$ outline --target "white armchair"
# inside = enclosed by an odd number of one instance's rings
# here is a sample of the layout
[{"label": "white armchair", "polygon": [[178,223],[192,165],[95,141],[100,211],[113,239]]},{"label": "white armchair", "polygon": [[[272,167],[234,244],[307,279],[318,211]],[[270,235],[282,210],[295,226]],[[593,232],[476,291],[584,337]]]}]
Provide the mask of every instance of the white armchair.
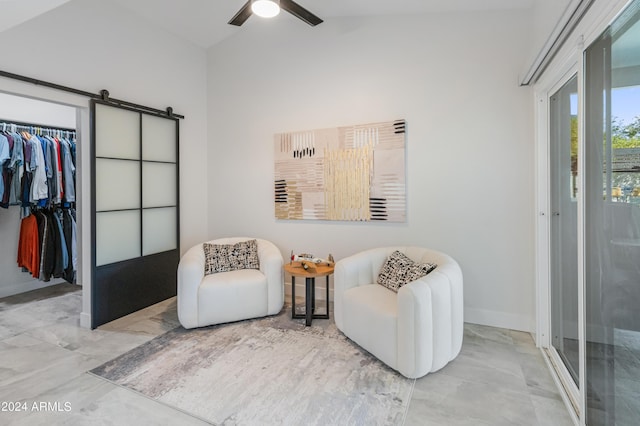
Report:
[{"label": "white armchair", "polygon": [[[336,264],[334,276],[334,314],[337,327],[349,338],[393,369],[410,378],[417,378],[438,370],[456,357],[461,349],[463,337],[463,279],[461,270],[457,262],[447,255],[436,251],[418,247],[387,247],[367,250],[341,260]],[[387,257],[397,249],[413,260],[420,263],[437,263],[437,268],[425,276],[403,286],[396,293],[381,285],[376,283],[378,274]]]},{"label": "white armchair", "polygon": [[[284,305],[284,290],[283,259],[280,251],[274,244],[266,240],[256,239],[258,251],[259,269],[246,269],[205,275],[205,256],[203,244],[198,244],[187,251],[181,259],[178,268],[177,310],[180,323],[186,328],[193,328],[278,314]],[[208,241],[215,244],[233,244],[251,239],[244,237],[226,238]]]}]

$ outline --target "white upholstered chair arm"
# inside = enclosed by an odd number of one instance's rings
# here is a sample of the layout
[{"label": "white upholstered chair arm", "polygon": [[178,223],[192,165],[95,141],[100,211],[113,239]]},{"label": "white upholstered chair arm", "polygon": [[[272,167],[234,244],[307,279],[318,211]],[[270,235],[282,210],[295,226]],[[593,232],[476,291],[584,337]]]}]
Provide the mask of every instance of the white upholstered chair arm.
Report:
[{"label": "white upholstered chair arm", "polygon": [[[398,308],[398,347],[406,349],[398,352],[398,370],[404,375],[410,377],[419,377],[430,371],[433,361],[431,350],[433,343],[433,321],[431,309],[432,304],[432,291],[425,277],[407,284],[399,289],[397,298]],[[422,374],[414,374],[417,370]]]},{"label": "white upholstered chair arm", "polygon": [[373,250],[364,251],[342,259],[336,263],[334,271],[334,317],[338,328],[342,328],[343,310],[343,295],[345,291],[358,286],[371,284],[375,282],[377,275],[382,264],[378,265],[374,265],[375,257],[369,254],[379,249],[371,249]]},{"label": "white upholstered chair arm", "polygon": [[366,268],[365,267],[367,259],[360,259],[355,256],[351,256],[343,259],[336,263],[334,271],[335,291],[341,293],[349,289],[357,286],[361,284],[358,279],[361,274],[361,270]]},{"label": "white upholstered chair arm", "polygon": [[463,329],[461,325],[457,331],[456,329],[457,325],[464,324],[464,300],[463,277],[462,271],[458,263],[452,258],[445,255],[446,259],[439,267],[427,276],[433,275],[432,279],[438,278],[444,282],[448,282],[451,293],[451,321],[453,329],[452,332],[451,353],[450,360],[454,360],[461,351],[463,340]]},{"label": "white upholstered chair arm", "polygon": [[405,371],[412,372],[417,377],[439,370],[458,355],[461,349],[463,335],[462,330],[453,329],[455,324],[463,324],[463,303],[462,272],[457,262],[447,255],[439,254],[436,259],[432,254],[428,260],[438,262],[438,267],[429,274],[402,287],[398,292],[398,346],[413,349],[398,352],[398,370],[406,375]]},{"label": "white upholstered chair arm", "polygon": [[266,240],[258,240],[258,254],[260,265],[260,271],[266,276],[268,288],[268,314],[271,315],[277,314],[282,308],[284,300],[284,291],[283,282],[284,278],[283,271],[283,258],[279,249],[272,243]]},{"label": "white upholstered chair arm", "polygon": [[376,282],[378,273],[387,257],[387,250],[383,249],[373,249],[361,252],[345,258],[337,262],[334,274],[335,279],[341,281],[340,286],[344,286],[341,291],[357,286],[371,284]]},{"label": "white upholstered chair arm", "polygon": [[187,328],[198,327],[198,288],[204,276],[205,257],[202,243],[188,250],[182,257],[178,266],[177,278],[178,284],[178,294],[180,294],[177,304],[178,317],[181,323]]}]

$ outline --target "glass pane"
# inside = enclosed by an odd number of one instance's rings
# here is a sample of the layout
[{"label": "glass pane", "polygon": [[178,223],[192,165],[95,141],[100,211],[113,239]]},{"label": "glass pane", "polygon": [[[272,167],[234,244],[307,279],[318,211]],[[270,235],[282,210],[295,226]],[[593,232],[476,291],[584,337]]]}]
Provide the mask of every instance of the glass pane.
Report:
[{"label": "glass pane", "polygon": [[586,52],[586,161],[585,207],[586,211],[586,307],[587,425],[636,425],[640,416],[640,299],[640,204],[638,200],[640,184],[640,95],[640,0],[636,0]]},{"label": "glass pane", "polygon": [[153,207],[176,206],[176,164],[153,163],[143,162],[143,208]]},{"label": "glass pane", "polygon": [[143,160],[152,161],[176,162],[176,121],[169,119],[147,115],[143,115],[143,123],[142,144]]},{"label": "glass pane", "polygon": [[140,115],[139,113],[108,106],[99,104],[96,104],[96,115],[95,124],[96,138],[95,142],[96,148],[95,157],[101,157],[131,159],[140,159]]},{"label": "glass pane", "polygon": [[132,211],[96,213],[96,266],[100,266],[120,261],[139,257],[141,245],[140,238],[140,210]]},{"label": "glass pane", "polygon": [[176,230],[177,218],[177,210],[174,206],[173,208],[166,208],[143,210],[143,255],[148,255],[165,251],[177,249],[177,234]]},{"label": "glass pane", "polygon": [[550,256],[551,274],[550,278],[551,288],[551,312],[552,344],[575,383],[579,384],[578,296],[577,195],[577,163],[578,145],[577,132],[578,128],[577,103],[577,76],[574,76],[556,93],[550,99],[551,196],[551,215]]},{"label": "glass pane", "polygon": [[140,161],[135,161],[123,160],[101,159],[96,159],[96,210],[98,211],[140,208]]}]

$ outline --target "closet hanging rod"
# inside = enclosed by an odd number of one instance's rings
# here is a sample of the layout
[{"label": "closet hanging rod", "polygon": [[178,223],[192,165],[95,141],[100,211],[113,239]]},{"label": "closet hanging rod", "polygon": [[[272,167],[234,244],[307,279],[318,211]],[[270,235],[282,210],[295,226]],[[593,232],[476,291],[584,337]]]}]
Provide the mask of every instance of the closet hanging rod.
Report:
[{"label": "closet hanging rod", "polygon": [[173,108],[169,107],[165,110],[161,110],[109,97],[109,92],[103,89],[100,94],[96,94],[78,89],[73,88],[25,76],[0,70],[0,77],[4,77],[46,87],[71,93],[116,104],[122,106],[126,106],[146,112],[165,117],[184,119],[184,116],[173,112]]},{"label": "closet hanging rod", "polygon": [[75,133],[76,129],[72,128],[58,127],[60,126],[42,124],[22,122],[14,120],[4,119],[0,119],[0,128],[5,124],[10,125],[14,124],[18,126],[27,127],[31,127],[44,129],[51,130],[58,130],[67,132],[71,132]]}]

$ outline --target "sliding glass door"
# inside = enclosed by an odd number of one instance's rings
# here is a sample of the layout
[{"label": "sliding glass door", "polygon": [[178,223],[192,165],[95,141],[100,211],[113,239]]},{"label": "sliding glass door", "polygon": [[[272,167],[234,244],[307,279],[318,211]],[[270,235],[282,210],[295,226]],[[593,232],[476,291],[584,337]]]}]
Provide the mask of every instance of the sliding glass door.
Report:
[{"label": "sliding glass door", "polygon": [[[578,183],[578,91],[577,76],[575,75],[549,98],[550,128],[550,246],[551,344],[556,367],[562,369],[574,384],[573,388],[579,384],[579,321],[578,306],[579,301],[578,264],[578,211],[577,207]],[[577,401],[577,387],[574,396]]]},{"label": "sliding glass door", "polygon": [[[548,77],[539,84],[540,105],[549,105],[539,122],[548,132],[549,139],[540,139],[540,170],[547,179],[544,192],[540,194],[540,287],[540,330],[538,336],[564,392],[565,400],[580,425],[640,425],[640,0],[632,0],[601,35],[592,39],[589,45],[559,59]],[[567,77],[572,69],[576,75]]]},{"label": "sliding glass door", "polygon": [[585,240],[586,268],[585,272],[586,306],[587,425],[637,425],[640,421],[640,1],[636,0],[585,52],[586,141],[586,170],[585,203],[586,219]]}]

